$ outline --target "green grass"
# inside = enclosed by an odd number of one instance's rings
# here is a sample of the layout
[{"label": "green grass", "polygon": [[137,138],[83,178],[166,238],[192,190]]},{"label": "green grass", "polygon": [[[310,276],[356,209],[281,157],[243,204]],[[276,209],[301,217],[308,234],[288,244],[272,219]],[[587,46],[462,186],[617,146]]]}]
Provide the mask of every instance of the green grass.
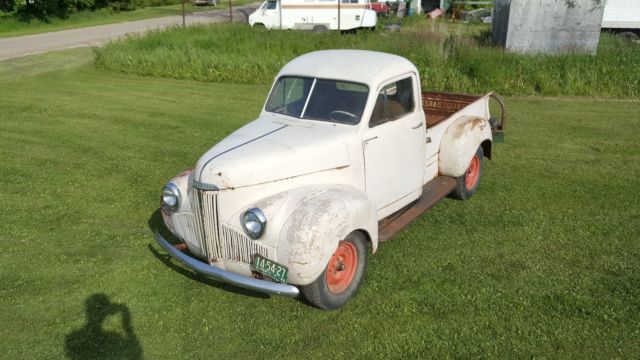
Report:
[{"label": "green grass", "polygon": [[[265,358],[638,358],[640,354],[640,209],[638,141],[640,102],[570,98],[506,98],[510,113],[506,143],[495,147],[495,160],[487,161],[478,193],[468,203],[447,199],[386,244],[372,257],[361,292],[343,309],[332,312],[318,311],[295,299],[259,296],[196,276],[158,254],[148,222],[158,224],[159,191],[172,175],[191,166],[209,147],[258,114],[269,86],[196,82],[110,73],[93,69],[91,50],[75,50],[0,62],[2,110],[0,125],[0,308],[0,347],[5,359],[64,358],[66,341],[81,345],[79,358],[119,358],[122,351],[135,355],[139,349],[146,359]],[[99,294],[105,294],[114,305],[89,309],[89,314],[106,316],[102,325],[110,332],[79,333],[86,321],[85,301],[93,305]],[[135,338],[118,342],[124,336],[119,311],[126,306]],[[98,347],[111,354],[92,353]]]},{"label": "green grass", "polygon": [[440,22],[428,22],[412,16],[402,32],[392,33],[363,31],[353,35],[341,35],[336,32],[320,34],[292,31],[260,31],[244,25],[207,26],[160,31],[115,42],[97,50],[97,64],[102,68],[125,73],[207,81],[238,82],[252,84],[269,84],[281,67],[295,56],[315,50],[339,48],[378,50],[398,54],[406,57],[416,64],[429,89],[448,91],[483,93],[492,90],[508,95],[583,96],[599,97],[640,98],[640,46],[623,42],[603,33],[597,56],[574,54],[559,56],[528,56],[510,53],[488,45],[486,26],[453,25]]},{"label": "green grass", "polygon": [[[15,36],[26,35],[84,27],[108,24],[127,21],[141,20],[151,18],[176,15],[182,15],[182,8],[180,4],[172,5],[149,7],[128,11],[124,11],[115,13],[107,9],[92,11],[86,11],[73,13],[66,19],[55,18],[48,22],[44,22],[37,20],[26,22],[20,20],[14,16],[10,15],[6,15],[0,18],[0,38]],[[188,3],[185,10],[189,13],[225,9],[228,2],[224,2],[217,6],[195,6]],[[255,2],[255,0],[233,0],[233,6],[239,6]]]}]

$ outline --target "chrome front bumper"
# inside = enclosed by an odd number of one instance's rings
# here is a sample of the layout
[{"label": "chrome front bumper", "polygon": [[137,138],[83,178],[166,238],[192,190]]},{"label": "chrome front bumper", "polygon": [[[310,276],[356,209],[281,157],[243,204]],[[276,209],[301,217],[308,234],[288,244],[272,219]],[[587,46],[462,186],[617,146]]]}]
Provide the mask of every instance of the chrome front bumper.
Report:
[{"label": "chrome front bumper", "polygon": [[207,264],[189,256],[177,249],[169,243],[156,231],[155,236],[157,242],[161,246],[173,257],[195,271],[206,276],[211,277],[222,282],[231,284],[239,287],[264,293],[295,297],[299,295],[299,290],[296,286],[251,278],[246,276],[235,274]]}]

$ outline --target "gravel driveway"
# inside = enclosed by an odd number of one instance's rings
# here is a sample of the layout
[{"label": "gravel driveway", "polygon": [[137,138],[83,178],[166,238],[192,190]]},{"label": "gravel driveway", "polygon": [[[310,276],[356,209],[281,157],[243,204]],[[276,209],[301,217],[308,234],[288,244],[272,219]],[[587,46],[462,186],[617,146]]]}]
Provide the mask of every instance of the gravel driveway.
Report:
[{"label": "gravel driveway", "polygon": [[[182,24],[182,16],[170,16],[157,18],[81,28],[39,34],[5,38],[0,38],[0,60],[21,57],[27,55],[70,48],[99,46],[109,41],[130,33],[143,33],[148,31]],[[212,23],[229,21],[229,12],[227,7],[217,10],[186,15],[186,25]],[[233,18],[234,22],[247,22],[248,16],[260,5],[258,3],[234,8]]]}]

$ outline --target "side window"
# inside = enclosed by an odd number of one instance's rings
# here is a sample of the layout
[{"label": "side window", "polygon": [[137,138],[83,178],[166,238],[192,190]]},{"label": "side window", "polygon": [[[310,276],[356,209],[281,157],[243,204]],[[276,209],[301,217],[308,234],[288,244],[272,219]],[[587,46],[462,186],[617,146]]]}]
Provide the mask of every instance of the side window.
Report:
[{"label": "side window", "polygon": [[277,9],[277,2],[275,1],[268,1],[266,7],[267,10],[273,10]]},{"label": "side window", "polygon": [[369,127],[374,127],[389,121],[395,120],[400,118],[414,110],[414,98],[413,94],[412,77],[403,79],[387,85],[380,91],[369,122]]},{"label": "side window", "polygon": [[369,126],[371,128],[386,122],[388,121],[387,110],[387,104],[385,92],[383,89],[378,95],[375,106],[370,119]]}]

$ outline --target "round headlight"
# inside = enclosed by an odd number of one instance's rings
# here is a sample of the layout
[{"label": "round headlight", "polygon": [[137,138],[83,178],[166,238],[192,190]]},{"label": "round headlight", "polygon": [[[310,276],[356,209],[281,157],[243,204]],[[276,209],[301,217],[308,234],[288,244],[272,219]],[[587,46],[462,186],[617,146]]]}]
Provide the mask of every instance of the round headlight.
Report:
[{"label": "round headlight", "polygon": [[243,213],[241,219],[241,223],[244,231],[248,235],[253,239],[257,239],[262,236],[266,228],[267,223],[267,219],[263,212],[258,208],[252,208]]},{"label": "round headlight", "polygon": [[169,183],[164,187],[161,199],[162,206],[164,206],[174,211],[178,209],[180,205],[181,200],[181,196],[180,191],[177,186],[173,183]]}]

